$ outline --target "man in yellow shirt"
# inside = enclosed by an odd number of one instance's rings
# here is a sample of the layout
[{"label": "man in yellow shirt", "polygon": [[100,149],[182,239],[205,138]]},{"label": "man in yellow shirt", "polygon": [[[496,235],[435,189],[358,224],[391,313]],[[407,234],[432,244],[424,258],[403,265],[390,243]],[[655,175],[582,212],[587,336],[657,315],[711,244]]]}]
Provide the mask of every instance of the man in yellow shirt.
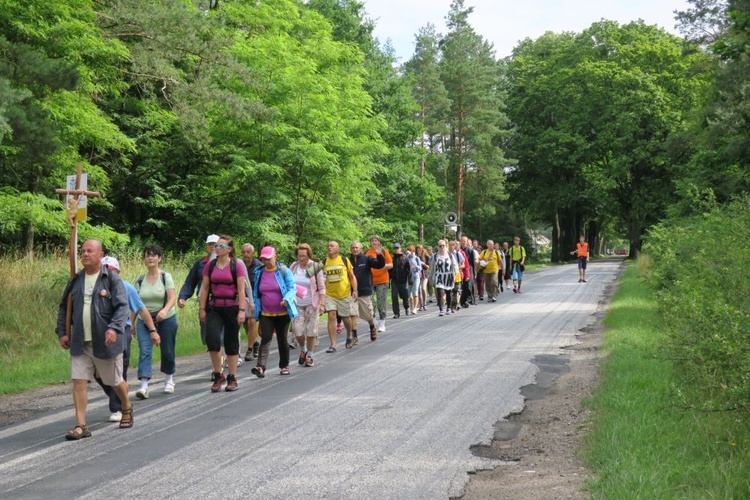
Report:
[{"label": "man in yellow shirt", "polygon": [[358,311],[355,306],[358,292],[358,286],[353,267],[350,260],[339,253],[339,244],[335,241],[330,241],[327,246],[328,256],[324,262],[323,269],[326,280],[326,310],[328,314],[328,320],[327,325],[330,342],[330,346],[325,352],[330,353],[337,352],[336,333],[336,319],[337,315],[342,318],[347,332],[346,349],[353,347],[353,321],[357,321]]},{"label": "man in yellow shirt", "polygon": [[498,272],[503,271],[503,261],[501,253],[494,248],[494,243],[491,239],[486,242],[486,248],[480,254],[479,261],[484,275],[485,287],[490,302],[496,302],[498,293]]}]

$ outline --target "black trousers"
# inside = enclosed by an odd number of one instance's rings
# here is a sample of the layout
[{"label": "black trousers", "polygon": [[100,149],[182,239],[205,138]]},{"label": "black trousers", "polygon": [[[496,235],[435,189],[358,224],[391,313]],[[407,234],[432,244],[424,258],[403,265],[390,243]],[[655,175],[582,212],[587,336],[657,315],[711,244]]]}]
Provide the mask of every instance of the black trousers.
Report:
[{"label": "black trousers", "polygon": [[391,282],[391,286],[392,304],[392,309],[395,316],[400,316],[400,309],[398,300],[400,296],[401,300],[402,299],[405,312],[409,310],[409,301],[408,284],[405,283],[401,284]]}]

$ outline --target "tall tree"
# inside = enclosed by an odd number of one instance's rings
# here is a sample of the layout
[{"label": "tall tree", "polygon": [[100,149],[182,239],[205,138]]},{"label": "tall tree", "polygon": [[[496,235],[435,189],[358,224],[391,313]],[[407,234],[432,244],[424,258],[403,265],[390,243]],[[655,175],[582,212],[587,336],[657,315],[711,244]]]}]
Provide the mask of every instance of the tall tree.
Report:
[{"label": "tall tree", "polygon": [[[442,42],[440,67],[442,79],[451,101],[449,120],[449,134],[446,141],[450,168],[457,212],[462,223],[465,210],[465,194],[468,176],[488,170],[493,172],[491,190],[502,191],[502,169],[508,162],[504,156],[501,142],[504,130],[509,122],[503,111],[501,68],[494,56],[492,45],[475,32],[467,19],[474,9],[465,5],[464,0],[453,0],[447,18],[448,31]],[[487,206],[490,200],[485,197],[479,199],[476,208]]]}]

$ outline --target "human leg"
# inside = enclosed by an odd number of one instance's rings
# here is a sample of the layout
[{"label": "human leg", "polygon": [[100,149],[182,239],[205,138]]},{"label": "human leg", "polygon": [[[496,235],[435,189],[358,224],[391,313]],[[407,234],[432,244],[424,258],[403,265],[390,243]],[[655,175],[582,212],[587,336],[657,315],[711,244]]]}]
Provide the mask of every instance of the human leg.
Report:
[{"label": "human leg", "polygon": [[151,339],[151,335],[143,321],[138,320],[136,326],[136,332],[139,349],[138,373],[138,377],[142,382],[145,380],[147,386],[148,380],[152,379],[152,353],[153,345]]},{"label": "human leg", "polygon": [[288,329],[290,321],[289,314],[278,316],[274,316],[273,321],[276,332],[279,355],[279,368],[288,368],[289,364],[289,347],[286,333]]},{"label": "human leg", "polygon": [[399,289],[396,283],[391,283],[391,302],[392,304],[393,318],[396,319],[400,317],[399,294]]},{"label": "human leg", "polygon": [[[270,351],[270,344],[272,340],[275,326],[272,316],[265,316],[261,315],[259,322],[260,323],[261,341],[258,358],[257,359],[257,366],[263,368],[265,371]],[[285,330],[280,333],[278,331],[276,335],[286,336]]]},{"label": "human leg", "polygon": [[161,339],[160,347],[161,353],[161,364],[160,371],[167,375],[173,375],[176,370],[176,357],[175,353],[176,345],[176,336],[178,328],[177,316],[175,315],[161,322],[159,326],[159,332]]},{"label": "human leg", "polygon": [[331,352],[336,349],[337,345],[336,336],[336,311],[334,303],[329,306],[328,302],[332,302],[327,300],[327,307],[329,307],[328,312],[327,328],[328,332],[330,345],[329,350]]}]

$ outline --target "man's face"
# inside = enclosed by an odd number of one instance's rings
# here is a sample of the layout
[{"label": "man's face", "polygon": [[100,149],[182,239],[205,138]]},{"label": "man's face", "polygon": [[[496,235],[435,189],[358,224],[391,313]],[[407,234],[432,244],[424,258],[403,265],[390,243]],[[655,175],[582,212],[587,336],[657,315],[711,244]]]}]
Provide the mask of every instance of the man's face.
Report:
[{"label": "man's face", "polygon": [[362,249],[360,244],[358,243],[352,243],[350,247],[350,250],[353,256],[358,256],[361,252]]},{"label": "man's face", "polygon": [[81,248],[81,262],[85,268],[92,270],[95,269],[99,269],[100,265],[100,261],[103,256],[103,253],[101,243],[96,240],[89,240],[84,242]]},{"label": "man's face", "polygon": [[254,250],[252,247],[248,246],[243,246],[242,249],[242,257],[243,261],[247,264],[252,262],[254,257]]},{"label": "man's face", "polygon": [[468,246],[469,242],[468,238],[466,237],[462,237],[461,240],[461,246],[462,248],[466,248]]},{"label": "man's face", "polygon": [[399,247],[394,247],[393,252],[394,250],[394,254],[400,254],[402,253],[402,249]]},{"label": "man's face", "polygon": [[478,240],[473,240],[473,245],[475,248],[479,246]]},{"label": "man's face", "polygon": [[339,244],[335,241],[330,241],[327,246],[328,255],[332,257],[337,255],[339,251]]},{"label": "man's face", "polygon": [[494,248],[494,244],[492,240],[487,240],[486,244],[486,248],[488,249],[492,249]]},{"label": "man's face", "polygon": [[504,250],[508,250],[509,248],[509,244],[506,242],[503,243],[503,248]]},{"label": "man's face", "polygon": [[206,249],[207,253],[211,254],[214,253],[215,242],[210,242],[210,243],[206,243]]},{"label": "man's face", "polygon": [[494,243],[494,249],[496,250],[500,250],[500,243]]}]

